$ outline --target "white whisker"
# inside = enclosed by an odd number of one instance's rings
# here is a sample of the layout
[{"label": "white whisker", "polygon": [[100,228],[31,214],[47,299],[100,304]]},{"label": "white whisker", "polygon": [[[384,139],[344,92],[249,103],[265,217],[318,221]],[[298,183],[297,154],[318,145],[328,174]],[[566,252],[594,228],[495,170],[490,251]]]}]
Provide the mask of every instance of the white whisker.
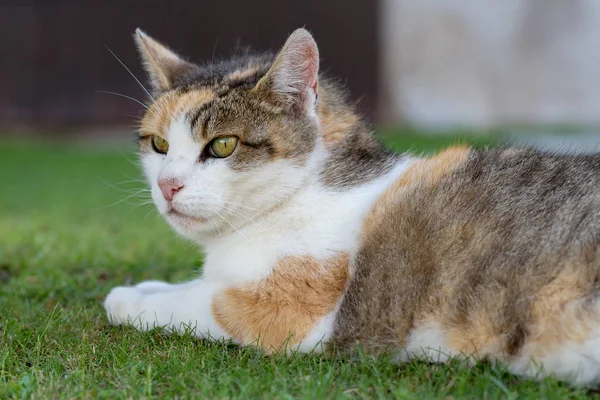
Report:
[{"label": "white whisker", "polygon": [[127,193],[131,193],[136,192],[140,193],[144,192],[151,193],[151,192],[150,188],[145,187],[139,188],[123,188],[116,185],[121,185],[126,184],[129,182],[127,181],[121,182],[114,184],[110,184],[112,183],[108,182],[102,178],[99,179],[106,185],[105,188],[108,188],[116,190],[122,192]]},{"label": "white whisker", "polygon": [[222,208],[227,211],[240,215],[240,216],[245,218],[251,222],[257,224],[258,226],[258,223],[253,219],[242,213],[224,206]]},{"label": "white whisker", "polygon": [[144,103],[132,97],[122,94],[114,92],[108,91],[96,91],[93,93],[100,93],[109,94],[129,99],[139,104],[145,108],[146,109],[150,109]]},{"label": "white whisker", "polygon": [[[153,211],[157,211],[156,208],[152,207],[146,214],[143,219],[144,222],[150,214],[151,215]],[[159,215],[158,213],[154,215],[156,216],[155,217]]]},{"label": "white whisker", "polygon": [[101,207],[96,210],[102,210],[106,208],[112,207],[119,204],[126,202],[128,200],[140,195],[142,193],[147,189],[141,189],[137,191],[126,197],[115,202]]},{"label": "white whisker", "polygon": [[225,199],[225,203],[230,205],[244,208],[252,211],[261,212],[261,210],[250,207],[240,204],[230,201],[226,200]]},{"label": "white whisker", "polygon": [[141,207],[143,206],[154,205],[154,203],[152,199],[147,199],[147,200],[140,202],[136,204],[131,204],[135,206],[135,208]]},{"label": "white whisker", "polygon": [[215,210],[214,212],[226,222],[237,232],[247,241],[248,239],[245,235],[240,232],[233,224],[217,211]]},{"label": "white whisker", "polygon": [[[216,79],[213,74],[214,70],[214,60],[216,48],[219,40],[219,38],[216,38],[212,53],[211,60],[210,70],[211,82],[211,86],[214,87],[216,86]],[[211,115],[214,111],[215,102],[213,101],[211,105]]]},{"label": "white whisker", "polygon": [[145,92],[152,100],[154,103],[156,102],[154,98],[150,93],[138,79],[130,70],[116,55],[106,44],[105,46],[107,49],[120,64],[124,67],[140,86]]},{"label": "white whisker", "polygon": [[[128,154],[127,154],[122,150],[120,151],[121,155],[125,158],[125,160],[133,166],[137,168],[141,167],[139,163],[141,158],[139,154],[140,153],[136,153],[137,163],[129,158]],[[123,173],[120,171],[119,171],[119,172]]]},{"label": "white whisker", "polygon": [[[141,183],[145,185],[146,183],[146,182],[140,179],[131,179],[129,180],[128,180],[117,182],[113,185],[119,185],[135,183]],[[149,191],[149,188],[148,189]]]},{"label": "white whisker", "polygon": [[[133,181],[137,180],[139,182],[145,184],[143,185],[147,185],[147,181],[141,178],[132,176],[119,169],[116,169],[116,171],[117,171],[125,177],[130,179]],[[134,166],[139,167],[138,165],[133,164]],[[130,160],[129,160],[127,161],[132,161]]]}]

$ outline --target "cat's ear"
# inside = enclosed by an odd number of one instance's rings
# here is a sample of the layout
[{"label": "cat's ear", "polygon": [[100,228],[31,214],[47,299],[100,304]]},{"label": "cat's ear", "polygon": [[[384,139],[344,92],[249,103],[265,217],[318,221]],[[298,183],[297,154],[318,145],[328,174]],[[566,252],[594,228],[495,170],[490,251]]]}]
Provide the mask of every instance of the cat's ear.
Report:
[{"label": "cat's ear", "polygon": [[294,31],[288,39],[268,72],[258,83],[255,89],[263,92],[280,104],[288,106],[296,111],[309,114],[315,113],[318,91],[319,54],[317,46],[312,36],[307,30],[301,28]]},{"label": "cat's ear", "polygon": [[198,68],[196,65],[188,62],[166,47],[146,34],[141,29],[137,28],[135,32],[134,37],[139,52],[143,62],[144,67],[150,79],[154,92],[159,92],[171,89],[177,82]]}]

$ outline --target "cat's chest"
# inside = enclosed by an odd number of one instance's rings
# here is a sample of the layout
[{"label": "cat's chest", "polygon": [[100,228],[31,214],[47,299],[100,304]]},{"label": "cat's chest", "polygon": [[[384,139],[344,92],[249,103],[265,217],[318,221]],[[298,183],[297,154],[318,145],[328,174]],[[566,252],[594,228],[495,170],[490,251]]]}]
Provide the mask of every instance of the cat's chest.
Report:
[{"label": "cat's chest", "polygon": [[324,260],[341,253],[352,254],[356,249],[364,216],[368,209],[368,204],[360,205],[361,201],[355,197],[329,195],[315,196],[309,201],[300,203],[272,218],[267,218],[249,229],[242,230],[207,247],[204,270],[204,278],[221,282],[230,285],[260,280],[268,276],[281,259],[291,256],[306,257]]}]

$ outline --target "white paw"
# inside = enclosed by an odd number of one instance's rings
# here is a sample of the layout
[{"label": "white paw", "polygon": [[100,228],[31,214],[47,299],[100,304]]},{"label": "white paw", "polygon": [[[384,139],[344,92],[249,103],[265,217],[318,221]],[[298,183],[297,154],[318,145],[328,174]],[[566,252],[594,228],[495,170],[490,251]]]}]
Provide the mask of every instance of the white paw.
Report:
[{"label": "white paw", "polygon": [[139,290],[134,287],[114,287],[108,295],[104,303],[109,321],[114,325],[120,325],[126,323],[134,323],[140,320],[140,305],[143,295]]}]

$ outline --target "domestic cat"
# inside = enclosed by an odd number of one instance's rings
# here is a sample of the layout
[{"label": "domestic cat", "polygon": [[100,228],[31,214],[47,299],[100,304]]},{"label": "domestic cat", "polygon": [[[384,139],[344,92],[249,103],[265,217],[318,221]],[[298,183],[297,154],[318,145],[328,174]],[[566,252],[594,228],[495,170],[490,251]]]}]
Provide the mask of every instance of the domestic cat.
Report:
[{"label": "domestic cat", "polygon": [[319,53],[313,37],[304,29],[295,30],[277,55],[245,53],[227,60],[203,65],[190,63],[139,30],[134,36],[154,91],[139,130],[141,160],[157,209],[178,233],[202,246],[206,254],[201,278],[180,285],[154,281],[112,289],[104,303],[112,324],[131,324],[142,330],[160,327],[174,332],[190,329],[201,339],[231,339],[242,345],[255,345],[267,352],[290,351],[352,354],[359,348],[370,354],[391,353],[399,361],[419,358],[440,363],[455,357],[506,363],[513,374],[537,378],[553,375],[574,385],[595,386],[600,380],[600,156],[554,154],[516,148],[474,149],[464,146],[452,147],[431,157],[396,154],[383,147],[347,99],[339,84],[319,74]]}]

